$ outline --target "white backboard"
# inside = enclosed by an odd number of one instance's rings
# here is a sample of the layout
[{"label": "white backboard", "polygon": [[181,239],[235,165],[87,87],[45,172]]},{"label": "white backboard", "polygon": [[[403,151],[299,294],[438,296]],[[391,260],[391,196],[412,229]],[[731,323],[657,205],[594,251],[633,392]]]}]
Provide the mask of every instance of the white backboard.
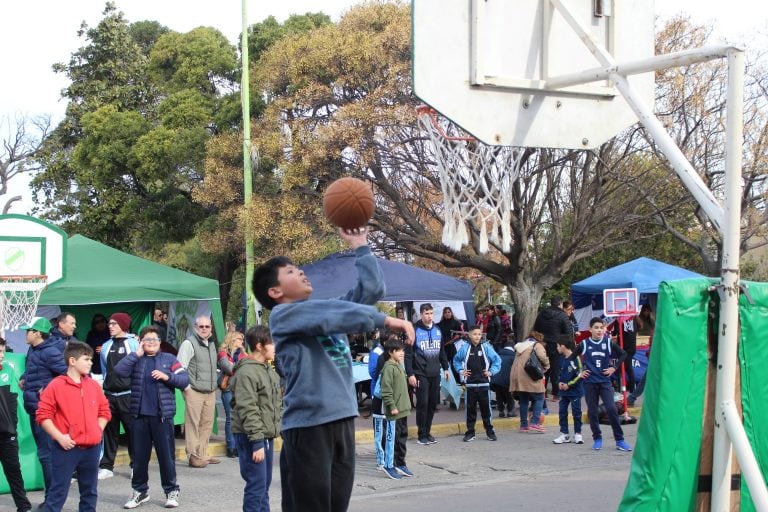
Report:
[{"label": "white backboard", "polygon": [[66,258],[66,233],[57,227],[35,218],[23,215],[9,214],[0,216],[0,276],[13,276],[47,275],[47,283],[50,284],[63,278]]},{"label": "white backboard", "polygon": [[[603,81],[556,90],[547,89],[546,79],[599,67],[599,63],[550,0],[413,0],[413,84],[416,95],[436,110],[485,143],[496,145],[582,149],[596,147],[637,121],[636,115],[610,83]],[[620,63],[652,57],[654,48],[654,19],[653,0],[562,0],[589,34]],[[654,103],[653,72],[629,77],[630,82],[647,102]],[[601,5],[601,16],[595,16],[595,5]]]}]

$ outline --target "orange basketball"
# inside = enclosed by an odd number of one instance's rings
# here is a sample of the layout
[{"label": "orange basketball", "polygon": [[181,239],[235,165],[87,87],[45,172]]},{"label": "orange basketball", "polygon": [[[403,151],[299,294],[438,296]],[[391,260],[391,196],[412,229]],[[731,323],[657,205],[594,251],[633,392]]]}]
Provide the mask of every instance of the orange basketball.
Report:
[{"label": "orange basketball", "polygon": [[344,177],[335,181],[327,188],[323,198],[323,207],[325,216],[334,225],[346,229],[353,229],[365,226],[373,215],[375,206],[373,193],[370,185],[362,180],[350,177]]}]

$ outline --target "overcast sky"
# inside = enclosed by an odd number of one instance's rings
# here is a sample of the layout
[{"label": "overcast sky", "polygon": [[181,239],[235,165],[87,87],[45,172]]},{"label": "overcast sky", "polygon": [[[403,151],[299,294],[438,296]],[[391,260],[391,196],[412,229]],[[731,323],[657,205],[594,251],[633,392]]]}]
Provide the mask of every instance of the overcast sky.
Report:
[{"label": "overcast sky", "polygon": [[[50,114],[56,122],[62,117],[65,105],[59,98],[59,93],[67,84],[66,79],[51,72],[51,64],[58,62],[67,62],[71,53],[84,44],[76,35],[82,21],[94,27],[102,17],[105,0],[76,0],[72,2],[52,0],[5,0],[0,7],[0,47],[2,51],[3,76],[0,82],[0,120],[22,115]],[[241,2],[234,0],[114,0],[129,21],[155,20],[181,33],[199,26],[213,26],[234,42],[239,36],[241,24]],[[731,0],[724,2],[693,0],[656,0],[656,13],[666,18],[680,12],[690,14],[695,21],[714,21],[720,36],[736,43],[757,41],[764,50],[768,34],[768,3],[764,0]],[[248,21],[256,23],[271,15],[282,21],[290,15],[321,10],[336,20],[357,1],[341,0],[250,0],[248,6]],[[25,185],[16,180],[14,189],[29,198]],[[29,201],[12,209],[14,213],[26,213]],[[6,197],[0,197],[1,207]]]}]

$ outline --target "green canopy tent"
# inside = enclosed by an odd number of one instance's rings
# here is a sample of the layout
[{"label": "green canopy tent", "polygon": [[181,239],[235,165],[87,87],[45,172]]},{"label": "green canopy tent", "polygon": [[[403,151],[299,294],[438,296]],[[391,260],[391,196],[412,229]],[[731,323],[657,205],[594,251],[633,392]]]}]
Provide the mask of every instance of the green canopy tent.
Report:
[{"label": "green canopy tent", "polygon": [[[41,294],[38,306],[58,306],[61,310],[71,312],[80,322],[75,336],[83,341],[90,327],[89,321],[96,312],[107,315],[119,311],[128,312],[133,319],[131,330],[136,333],[143,327],[151,323],[151,315],[155,302],[169,302],[179,304],[194,304],[201,301],[207,301],[215,328],[221,340],[225,331],[217,281],[192,274],[125,253],[80,235],[74,235],[66,241],[66,261],[62,279],[52,284]],[[37,460],[28,418],[19,398],[18,410],[19,418],[18,433],[25,485],[28,490],[39,489],[43,486],[41,471]],[[18,380],[24,370],[25,357],[20,354],[10,354],[8,360]],[[184,402],[177,391],[177,413],[173,423],[182,424],[184,419]],[[4,476],[0,471],[0,494],[10,492]],[[187,306],[187,311],[195,311]]]},{"label": "green canopy tent", "polygon": [[[135,324],[142,326],[148,324],[150,319],[145,317],[156,302],[207,301],[217,333],[222,336],[225,331],[220,301],[218,282],[122,252],[81,235],[74,235],[67,240],[67,256],[65,277],[49,286],[40,297],[39,305],[58,305],[67,310],[78,310],[82,307],[107,314],[119,310],[133,309],[134,314],[146,309],[146,313],[137,315]],[[82,319],[79,332],[87,332],[89,326],[83,325]],[[135,303],[139,308],[125,307]],[[92,317],[79,315],[80,319]]]}]

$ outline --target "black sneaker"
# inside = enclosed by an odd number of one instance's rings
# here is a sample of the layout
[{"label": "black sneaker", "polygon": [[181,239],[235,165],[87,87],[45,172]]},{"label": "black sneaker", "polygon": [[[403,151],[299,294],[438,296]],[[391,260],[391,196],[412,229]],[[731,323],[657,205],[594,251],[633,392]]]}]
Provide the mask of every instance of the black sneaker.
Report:
[{"label": "black sneaker", "polygon": [[487,439],[490,441],[497,441],[498,437],[497,439],[496,433],[492,431],[487,433]]},{"label": "black sneaker", "polygon": [[429,445],[430,443],[429,439],[426,437],[425,437],[418,438],[417,443],[417,444],[422,445]]},{"label": "black sneaker", "polygon": [[431,435],[427,435],[427,439],[429,443],[429,444],[433,444],[437,443],[436,439]]},{"label": "black sneaker", "polygon": [[463,438],[463,442],[470,442],[475,440],[475,435],[473,432],[467,431],[464,436]]},{"label": "black sneaker", "polygon": [[499,418],[505,418],[507,416],[505,412],[504,411],[500,411],[498,415]]}]

